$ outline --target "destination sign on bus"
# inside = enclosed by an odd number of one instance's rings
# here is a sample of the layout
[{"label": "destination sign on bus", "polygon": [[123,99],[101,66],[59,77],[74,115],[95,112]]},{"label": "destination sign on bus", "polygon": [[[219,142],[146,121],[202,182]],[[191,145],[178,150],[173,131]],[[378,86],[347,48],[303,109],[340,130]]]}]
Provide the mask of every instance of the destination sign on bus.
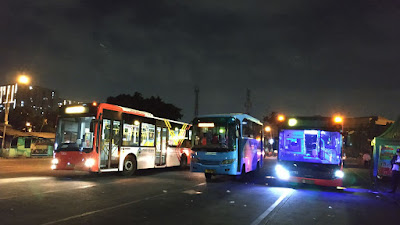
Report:
[{"label": "destination sign on bus", "polygon": [[65,109],[65,113],[68,114],[77,114],[84,113],[88,112],[88,108],[83,106],[73,106],[69,107],[66,107]]},{"label": "destination sign on bus", "polygon": [[198,127],[201,127],[212,128],[216,125],[213,123],[198,123]]}]

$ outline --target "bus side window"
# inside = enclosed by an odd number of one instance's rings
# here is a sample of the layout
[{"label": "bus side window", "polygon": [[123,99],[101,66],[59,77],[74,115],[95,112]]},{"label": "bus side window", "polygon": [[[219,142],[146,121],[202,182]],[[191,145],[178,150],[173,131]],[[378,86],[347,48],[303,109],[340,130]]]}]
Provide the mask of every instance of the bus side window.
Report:
[{"label": "bus side window", "polygon": [[244,119],[242,124],[243,130],[243,137],[254,138],[254,134],[253,125],[252,127],[253,123],[253,122],[246,119]]}]

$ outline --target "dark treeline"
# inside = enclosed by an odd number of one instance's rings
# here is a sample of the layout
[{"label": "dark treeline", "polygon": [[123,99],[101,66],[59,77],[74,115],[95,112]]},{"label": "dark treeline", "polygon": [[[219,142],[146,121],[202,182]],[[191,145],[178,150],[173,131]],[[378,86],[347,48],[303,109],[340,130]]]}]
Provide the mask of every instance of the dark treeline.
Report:
[{"label": "dark treeline", "polygon": [[172,104],[165,103],[159,96],[156,97],[152,96],[148,98],[144,98],[142,94],[136,91],[133,95],[125,94],[121,94],[115,97],[111,96],[107,98],[107,103],[113,104],[134,109],[140,110],[152,113],[154,116],[171,119],[173,120],[177,120],[181,119],[183,115],[181,113],[182,109],[177,107]]}]

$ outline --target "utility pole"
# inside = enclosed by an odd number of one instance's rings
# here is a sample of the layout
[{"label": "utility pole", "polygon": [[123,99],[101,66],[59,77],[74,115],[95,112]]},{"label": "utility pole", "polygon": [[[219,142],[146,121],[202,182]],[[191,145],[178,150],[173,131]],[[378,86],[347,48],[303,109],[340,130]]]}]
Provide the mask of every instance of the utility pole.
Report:
[{"label": "utility pole", "polygon": [[195,105],[194,116],[197,117],[198,115],[198,105],[199,101],[198,103],[199,97],[199,89],[196,85],[195,90]]},{"label": "utility pole", "polygon": [[245,112],[246,114],[250,114],[250,113],[252,106],[251,97],[251,93],[250,89],[247,89],[246,92],[246,101],[244,105],[245,107]]}]

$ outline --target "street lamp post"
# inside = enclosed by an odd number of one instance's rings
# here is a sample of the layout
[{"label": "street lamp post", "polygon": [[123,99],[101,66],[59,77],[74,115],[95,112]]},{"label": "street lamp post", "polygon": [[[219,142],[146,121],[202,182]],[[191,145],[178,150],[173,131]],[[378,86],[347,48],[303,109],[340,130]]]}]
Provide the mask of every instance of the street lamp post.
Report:
[{"label": "street lamp post", "polygon": [[[3,138],[1,148],[1,153],[3,153],[6,140],[6,129],[8,125],[9,110],[10,106],[10,102],[13,101],[14,94],[17,85],[8,85],[7,88],[6,92],[5,111],[4,123],[3,132]],[[24,75],[20,75],[17,79],[17,83],[23,84],[27,84],[30,82],[30,78],[28,76]]]}]

